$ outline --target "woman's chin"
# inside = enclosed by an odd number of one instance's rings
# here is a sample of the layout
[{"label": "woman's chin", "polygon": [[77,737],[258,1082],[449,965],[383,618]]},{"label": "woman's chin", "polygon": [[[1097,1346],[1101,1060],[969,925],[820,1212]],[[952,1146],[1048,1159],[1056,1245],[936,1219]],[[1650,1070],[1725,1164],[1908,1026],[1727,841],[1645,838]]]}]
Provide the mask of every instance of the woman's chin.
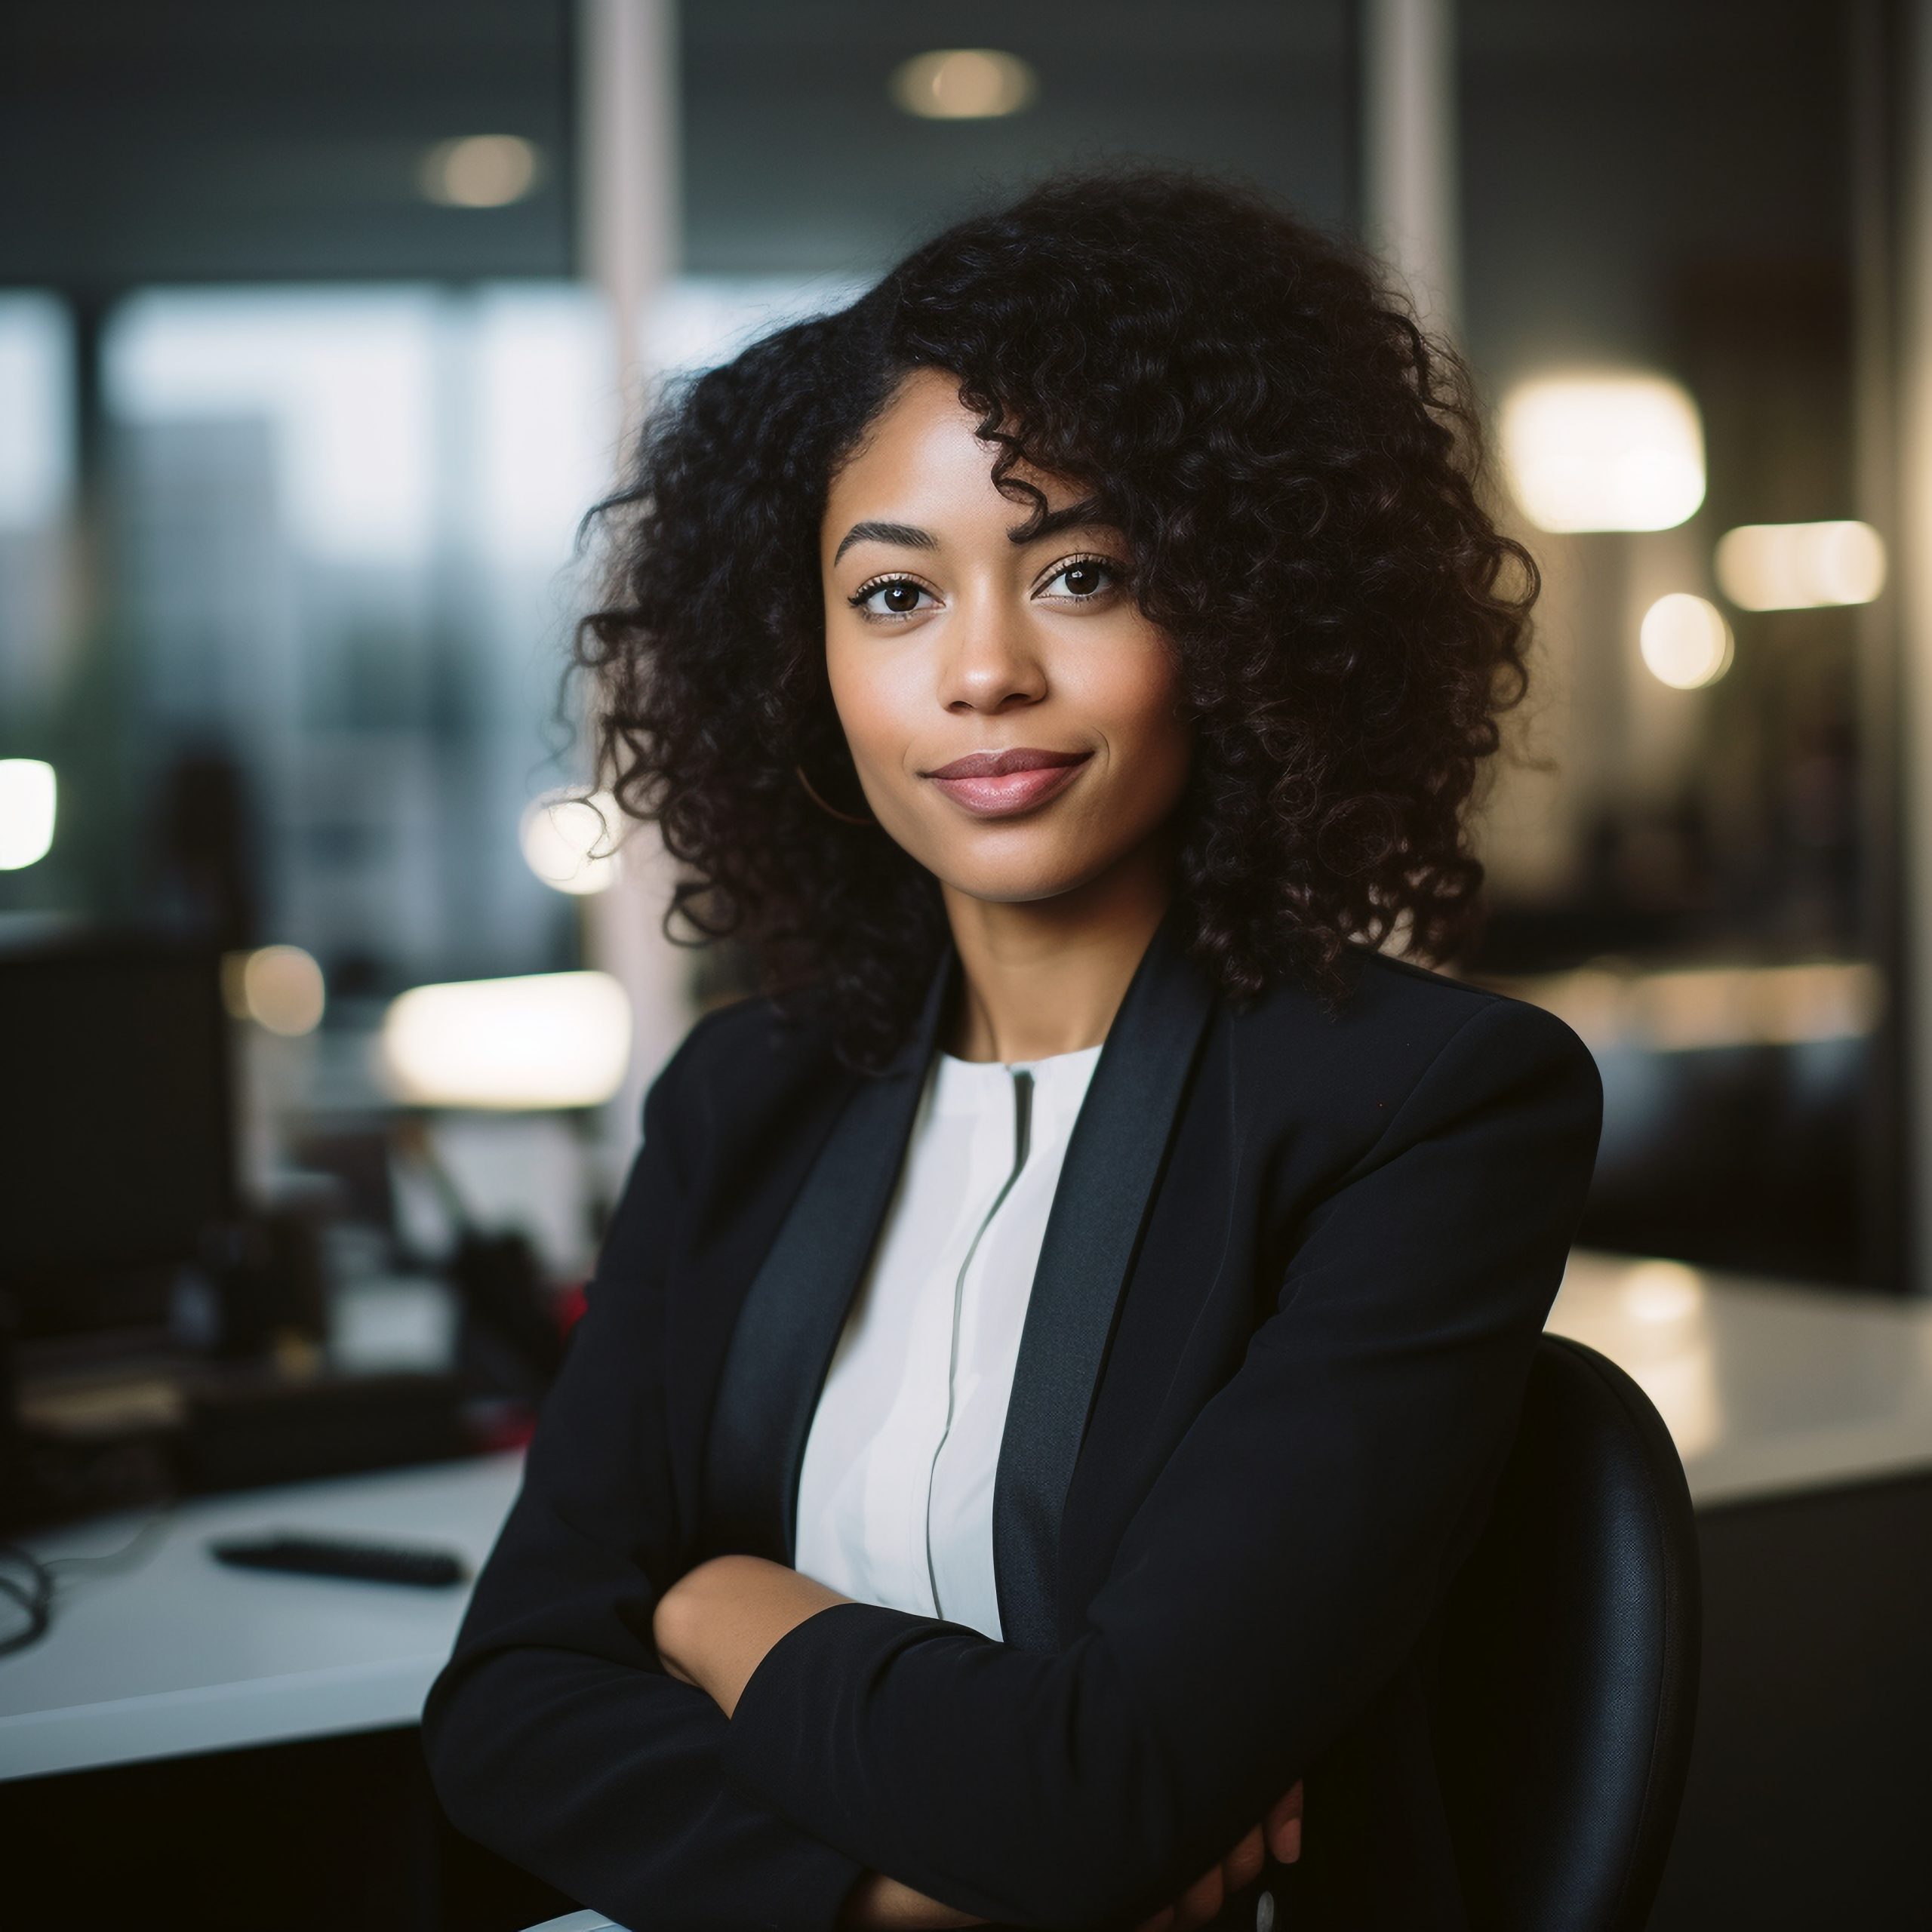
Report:
[{"label": "woman's chin", "polygon": [[992,904],[1020,905],[1054,900],[1078,891],[1110,869],[1111,855],[1097,859],[1090,854],[1048,853],[1005,855],[1002,861],[969,863],[930,867],[950,891],[961,897]]}]

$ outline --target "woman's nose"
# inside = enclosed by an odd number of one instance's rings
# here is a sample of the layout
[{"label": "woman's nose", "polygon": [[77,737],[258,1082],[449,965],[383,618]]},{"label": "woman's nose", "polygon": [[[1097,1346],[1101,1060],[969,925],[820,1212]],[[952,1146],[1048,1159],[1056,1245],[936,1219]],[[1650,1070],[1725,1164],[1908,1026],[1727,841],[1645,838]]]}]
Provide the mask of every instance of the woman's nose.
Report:
[{"label": "woman's nose", "polygon": [[1023,617],[998,601],[972,600],[958,609],[947,639],[949,649],[942,672],[941,701],[949,710],[995,712],[1041,699],[1047,690],[1046,672]]}]

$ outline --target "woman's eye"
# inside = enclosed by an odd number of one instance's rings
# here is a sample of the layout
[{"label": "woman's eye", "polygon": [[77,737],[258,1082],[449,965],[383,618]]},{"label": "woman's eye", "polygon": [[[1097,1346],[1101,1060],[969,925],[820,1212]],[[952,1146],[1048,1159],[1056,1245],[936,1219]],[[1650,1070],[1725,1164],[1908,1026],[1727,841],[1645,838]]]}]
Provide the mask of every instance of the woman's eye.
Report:
[{"label": "woman's eye", "polygon": [[1078,558],[1060,568],[1041,588],[1044,593],[1051,593],[1059,586],[1059,594],[1072,600],[1083,600],[1095,597],[1115,586],[1117,578],[1115,569],[1098,558]]},{"label": "woman's eye", "polygon": [[898,616],[912,614],[921,608],[921,599],[931,595],[921,585],[908,580],[891,580],[867,587],[851,599],[854,605],[869,614]]}]

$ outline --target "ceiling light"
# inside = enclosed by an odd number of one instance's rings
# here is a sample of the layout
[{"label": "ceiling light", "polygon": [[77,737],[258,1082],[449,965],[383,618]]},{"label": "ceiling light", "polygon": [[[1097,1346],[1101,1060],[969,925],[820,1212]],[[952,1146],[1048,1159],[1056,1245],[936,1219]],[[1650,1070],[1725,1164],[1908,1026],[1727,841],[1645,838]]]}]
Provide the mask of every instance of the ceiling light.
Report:
[{"label": "ceiling light", "polygon": [[1690,593],[1667,594],[1651,605],[1641,621],[1638,638],[1645,666],[1663,684],[1677,689],[1695,689],[1715,682],[1730,666],[1733,654],[1732,631],[1721,611],[1708,600]]},{"label": "ceiling light", "polygon": [[419,169],[419,185],[426,198],[441,205],[466,208],[491,208],[511,205],[526,197],[534,188],[540,173],[540,153],[532,143],[511,134],[476,135],[443,142],[427,151]]},{"label": "ceiling light", "polygon": [[1513,490],[1524,512],[1537,527],[1550,532],[1661,530],[1681,524],[1700,507],[1705,492],[1703,443],[1699,411],[1685,389],[1666,377],[1647,373],[1615,371],[1544,377],[1524,383],[1509,395],[1501,412],[1502,443]]},{"label": "ceiling light", "polygon": [[998,118],[1018,112],[1029,104],[1037,93],[1037,76],[1029,64],[1014,54],[989,49],[952,49],[934,51],[909,59],[894,72],[888,86],[893,100],[906,112],[922,118],[952,119]]},{"label": "ceiling light", "polygon": [[1814,523],[1746,525],[1731,530],[1718,541],[1714,562],[1720,586],[1732,602],[1744,610],[1758,611],[1853,605],[1869,602],[1878,595],[1885,580],[1886,559],[1883,540],[1870,525],[1853,520]]}]

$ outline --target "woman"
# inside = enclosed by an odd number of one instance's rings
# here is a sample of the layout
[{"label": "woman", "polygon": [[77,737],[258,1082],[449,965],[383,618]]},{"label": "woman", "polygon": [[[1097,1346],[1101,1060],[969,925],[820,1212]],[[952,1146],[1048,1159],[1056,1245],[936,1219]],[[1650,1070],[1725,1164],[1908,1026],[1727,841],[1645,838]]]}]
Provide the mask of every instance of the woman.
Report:
[{"label": "woman", "polygon": [[761,950],[772,993],[706,1017],[659,1077],[583,1324],[533,1444],[522,1491],[425,1716],[436,1786],[461,1827],[633,1927],[1199,1924],[1219,1907],[1242,1924],[1418,1929],[1464,1923],[1429,1734],[1431,1617],[1481,1524],[1590,1176],[1601,1094],[1589,1053],[1554,1017],[1382,951],[1447,958],[1469,931],[1481,878],[1463,820],[1501,709],[1519,697],[1534,567],[1480,508],[1463,380],[1350,254],[1245,194],[1162,175],[1062,180],[940,236],[844,312],[778,332],[666,404],[617,506],[616,596],[584,632],[618,794],[687,868],[677,909],[703,934],[743,933]]}]

